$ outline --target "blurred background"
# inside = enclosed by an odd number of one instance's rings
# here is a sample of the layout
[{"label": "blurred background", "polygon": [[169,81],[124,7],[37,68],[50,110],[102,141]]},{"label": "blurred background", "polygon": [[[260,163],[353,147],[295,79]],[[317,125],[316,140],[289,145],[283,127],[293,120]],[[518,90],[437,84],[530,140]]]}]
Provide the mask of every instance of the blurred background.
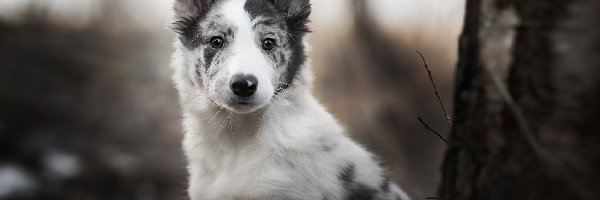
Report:
[{"label": "blurred background", "polygon": [[[174,34],[166,28],[170,20],[172,0],[0,0],[0,200],[10,199],[111,200],[168,200],[186,199],[185,161],[181,151],[181,118],[175,89],[170,78],[173,70],[168,66]],[[348,129],[352,137],[377,154],[393,176],[415,200],[435,195],[440,174],[439,168],[446,145],[419,124],[416,117],[422,117],[443,134],[448,134],[443,115],[416,50],[424,52],[447,106],[451,107],[454,68],[457,58],[458,37],[461,31],[465,0],[314,0],[312,31],[309,37],[312,48],[312,62],[316,72],[315,95]]]}]

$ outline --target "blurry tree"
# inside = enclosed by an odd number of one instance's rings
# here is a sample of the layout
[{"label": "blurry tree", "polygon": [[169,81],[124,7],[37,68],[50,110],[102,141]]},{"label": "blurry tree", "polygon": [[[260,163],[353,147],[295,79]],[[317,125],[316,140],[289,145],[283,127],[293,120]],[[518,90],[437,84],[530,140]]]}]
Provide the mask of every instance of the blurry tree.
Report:
[{"label": "blurry tree", "polygon": [[600,0],[468,0],[465,27],[461,38],[455,97],[455,116],[449,149],[442,167],[443,179],[439,191],[441,199],[451,200],[536,199],[600,199],[600,147],[599,143],[600,89],[600,28],[597,21],[600,17]]},{"label": "blurry tree", "polygon": [[[179,115],[175,92],[168,78],[157,72],[168,65],[168,53],[160,52],[159,38],[147,32],[137,29],[123,17],[119,22],[133,28],[113,30],[113,19],[100,19],[93,21],[93,25],[73,27],[58,20],[50,20],[45,8],[33,8],[24,13],[19,24],[0,19],[0,174],[4,184],[0,186],[0,200],[40,200],[44,199],[77,200],[120,200],[185,199],[183,160],[180,152]],[[122,12],[111,6],[101,12],[124,16]],[[14,171],[22,172],[20,177]],[[16,184],[22,181],[29,184]]]}]

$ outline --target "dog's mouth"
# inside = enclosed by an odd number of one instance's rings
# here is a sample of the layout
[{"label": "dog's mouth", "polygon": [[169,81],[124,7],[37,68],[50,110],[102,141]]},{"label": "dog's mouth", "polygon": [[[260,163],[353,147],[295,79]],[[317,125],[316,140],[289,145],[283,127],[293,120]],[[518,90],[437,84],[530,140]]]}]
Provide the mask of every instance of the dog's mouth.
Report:
[{"label": "dog's mouth", "polygon": [[251,113],[255,111],[261,107],[259,102],[255,100],[249,99],[229,99],[231,100],[225,102],[223,106],[227,109],[236,113],[244,114]]},{"label": "dog's mouth", "polygon": [[256,104],[251,101],[243,100],[239,101],[238,101],[234,104],[241,106],[251,106]]},{"label": "dog's mouth", "polygon": [[255,95],[246,97],[242,97],[229,94],[219,95],[210,96],[212,101],[221,107],[226,109],[234,113],[243,114],[248,114],[262,109],[266,107],[269,103],[271,99],[266,99],[260,95]]},{"label": "dog's mouth", "polygon": [[248,106],[253,104],[254,103],[248,102],[238,102],[237,105]]}]

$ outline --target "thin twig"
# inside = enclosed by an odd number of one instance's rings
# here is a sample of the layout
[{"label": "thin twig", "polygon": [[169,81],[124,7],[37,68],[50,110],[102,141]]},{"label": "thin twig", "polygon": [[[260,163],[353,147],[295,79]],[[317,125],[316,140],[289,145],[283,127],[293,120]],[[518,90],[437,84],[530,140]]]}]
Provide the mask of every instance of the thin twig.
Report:
[{"label": "thin twig", "polygon": [[432,74],[431,70],[430,70],[425,58],[421,52],[417,51],[415,51],[419,54],[423,61],[425,69],[426,69],[429,77],[430,81],[431,82],[435,92],[435,94],[442,108],[444,115],[446,123],[449,126],[447,127],[452,127],[451,123],[451,119],[447,112],[446,108],[444,104],[441,96],[438,89],[433,77]]},{"label": "thin twig", "polygon": [[448,142],[448,140],[444,137],[441,135],[435,130],[430,126],[420,117],[418,117],[419,122],[424,126],[424,128],[434,133],[435,134],[447,144]]}]

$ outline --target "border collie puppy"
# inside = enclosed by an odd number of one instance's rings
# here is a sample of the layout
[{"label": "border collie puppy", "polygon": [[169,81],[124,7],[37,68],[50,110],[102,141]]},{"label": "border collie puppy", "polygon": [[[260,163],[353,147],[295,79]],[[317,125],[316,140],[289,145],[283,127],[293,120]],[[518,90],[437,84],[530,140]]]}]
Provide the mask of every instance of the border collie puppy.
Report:
[{"label": "border collie puppy", "polygon": [[311,91],[313,75],[310,64],[307,60],[307,45],[303,38],[309,31],[307,24],[311,9],[310,0],[174,0],[175,21],[172,27],[177,34],[172,64],[175,69],[174,81],[178,90],[183,111],[185,135],[183,143],[185,153],[189,163],[189,195],[192,200],[264,200],[271,199],[294,200],[408,200],[407,195],[387,177],[372,155],[349,138],[341,126],[314,98]]}]

